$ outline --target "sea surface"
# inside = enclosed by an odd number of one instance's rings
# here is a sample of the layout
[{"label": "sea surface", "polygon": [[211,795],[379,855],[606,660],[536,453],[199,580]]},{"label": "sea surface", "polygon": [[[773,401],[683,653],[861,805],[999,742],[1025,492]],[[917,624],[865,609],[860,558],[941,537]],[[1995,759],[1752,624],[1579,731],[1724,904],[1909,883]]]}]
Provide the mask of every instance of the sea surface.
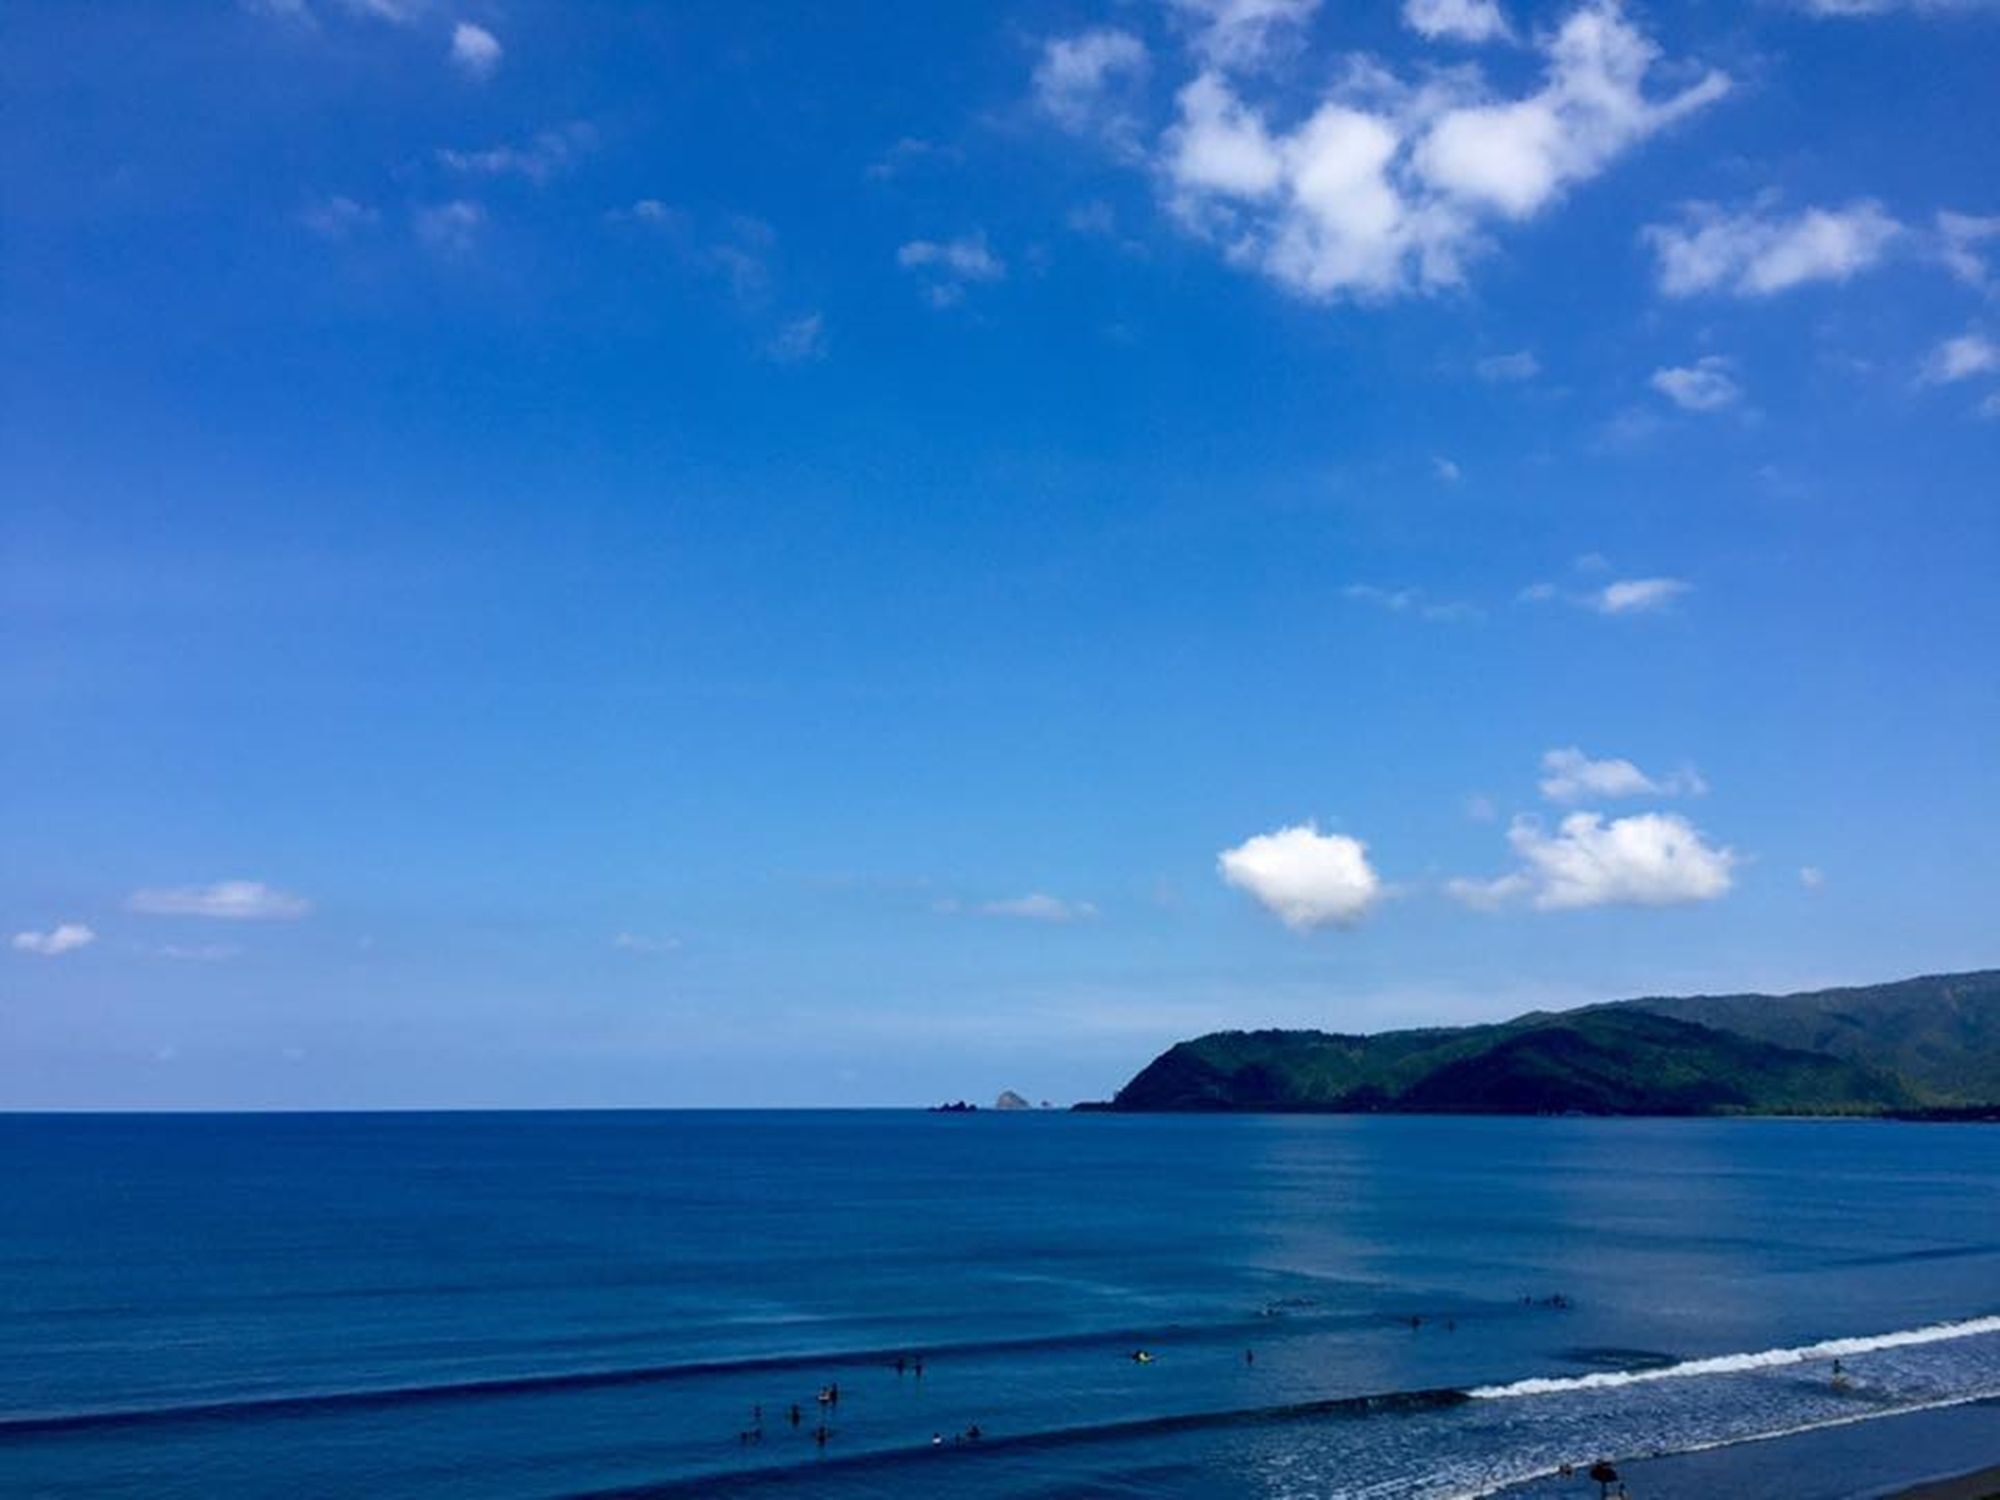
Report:
[{"label": "sea surface", "polygon": [[[2000,1127],[1854,1122],[762,1112],[0,1118],[0,1496],[178,1497],[968,1496],[1460,1497],[1547,1473],[1563,1462],[1726,1447],[1778,1433],[1871,1421],[2000,1395]],[[1831,1465],[1785,1477],[1792,1498],[1851,1494]]]}]

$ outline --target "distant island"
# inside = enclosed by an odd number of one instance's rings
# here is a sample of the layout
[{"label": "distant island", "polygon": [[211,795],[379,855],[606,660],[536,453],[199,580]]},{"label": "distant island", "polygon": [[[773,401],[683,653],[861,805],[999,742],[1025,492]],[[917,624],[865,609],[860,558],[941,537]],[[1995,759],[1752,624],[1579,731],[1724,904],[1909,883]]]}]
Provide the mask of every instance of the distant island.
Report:
[{"label": "distant island", "polygon": [[1361,1112],[1632,1115],[1841,1115],[2000,1119],[2000,969],[1798,994],[1652,997],[1525,1015],[1504,1023],[1352,1035],[1306,1030],[1222,1031],[1177,1044],[1145,1067],[1110,1100],[1077,1108],[1130,1112]]}]

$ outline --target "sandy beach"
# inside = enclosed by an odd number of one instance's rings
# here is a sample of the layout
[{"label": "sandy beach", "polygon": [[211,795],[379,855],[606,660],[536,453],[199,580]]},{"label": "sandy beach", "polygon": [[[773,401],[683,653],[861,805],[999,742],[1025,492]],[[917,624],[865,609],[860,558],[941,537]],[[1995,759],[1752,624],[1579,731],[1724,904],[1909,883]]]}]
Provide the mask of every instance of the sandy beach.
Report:
[{"label": "sandy beach", "polygon": [[[1988,1500],[2000,1491],[2000,1397],[1698,1452],[1615,1461],[1632,1500],[1714,1500],[1717,1496],[1782,1495],[1788,1500]],[[1597,1494],[1597,1486],[1581,1476],[1587,1457],[1573,1479],[1534,1481],[1499,1492],[1507,1500],[1573,1500]]]}]

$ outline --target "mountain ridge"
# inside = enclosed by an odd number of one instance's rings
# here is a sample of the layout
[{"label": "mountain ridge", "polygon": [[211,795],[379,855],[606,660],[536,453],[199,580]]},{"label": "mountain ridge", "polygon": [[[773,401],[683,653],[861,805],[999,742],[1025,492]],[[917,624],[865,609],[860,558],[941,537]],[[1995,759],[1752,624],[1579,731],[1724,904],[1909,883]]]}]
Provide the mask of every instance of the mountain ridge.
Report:
[{"label": "mountain ridge", "polygon": [[1430,1027],[1363,1035],[1307,1030],[1225,1031],[1178,1043],[1156,1058],[1099,1108],[1117,1111],[1871,1115],[1986,1110],[2000,1104],[2000,970],[1984,970],[1780,995],[1743,994],[1641,997],[1463,1027]]}]

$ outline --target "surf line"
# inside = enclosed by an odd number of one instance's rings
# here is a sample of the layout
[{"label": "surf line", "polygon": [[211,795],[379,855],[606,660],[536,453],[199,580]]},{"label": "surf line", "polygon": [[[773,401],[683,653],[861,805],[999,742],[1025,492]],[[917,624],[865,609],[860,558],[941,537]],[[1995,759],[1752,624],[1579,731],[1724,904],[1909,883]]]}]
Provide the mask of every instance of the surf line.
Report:
[{"label": "surf line", "polygon": [[1615,1388],[1646,1382],[1742,1372],[1804,1362],[1843,1359],[1874,1352],[1991,1334],[2000,1334],[2000,1314],[1955,1322],[1940,1323],[1877,1335],[1831,1339],[1803,1346],[1699,1358],[1652,1369],[1625,1371],[1603,1371],[1568,1377],[1531,1377],[1506,1384],[1474,1387],[1466,1393],[1473,1400],[1506,1399]]},{"label": "surf line", "polygon": [[[1714,1439],[1669,1450],[1622,1456],[1620,1462],[1649,1462],[1757,1443],[1780,1440],[1819,1431],[1999,1400],[2000,1392],[1982,1392],[1941,1398],[1927,1402],[1839,1415],[1764,1432]],[[1450,1497],[1450,1500],[1497,1500],[1520,1486],[1560,1475],[1560,1468],[1547,1468],[1517,1475],[1490,1487]]]}]

